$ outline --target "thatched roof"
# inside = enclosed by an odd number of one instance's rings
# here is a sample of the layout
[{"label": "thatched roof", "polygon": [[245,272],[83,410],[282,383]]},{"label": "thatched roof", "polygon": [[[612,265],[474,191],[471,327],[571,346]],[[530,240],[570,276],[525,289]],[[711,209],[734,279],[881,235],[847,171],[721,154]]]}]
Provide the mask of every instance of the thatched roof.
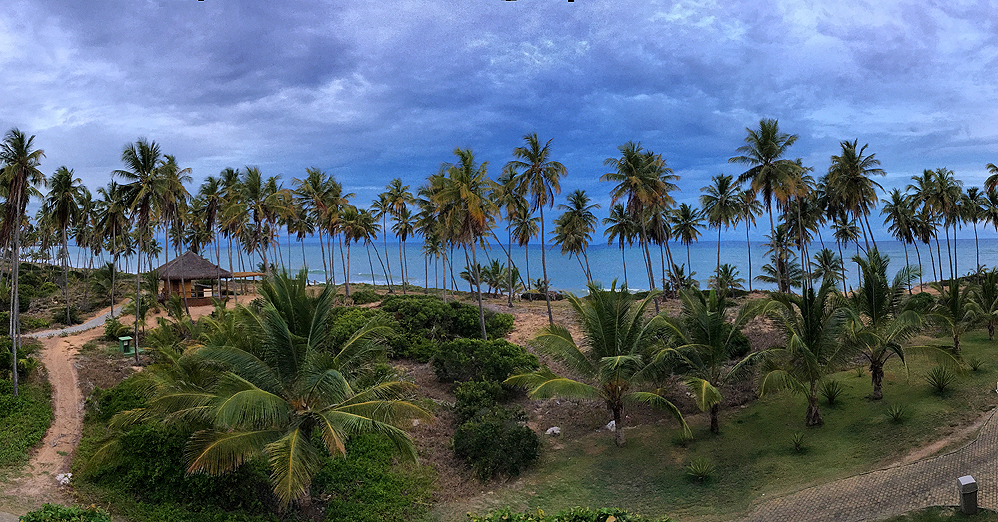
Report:
[{"label": "thatched roof", "polygon": [[231,278],[232,276],[231,272],[220,268],[190,251],[179,257],[171,260],[158,268],[158,272],[160,280],[181,280]]}]

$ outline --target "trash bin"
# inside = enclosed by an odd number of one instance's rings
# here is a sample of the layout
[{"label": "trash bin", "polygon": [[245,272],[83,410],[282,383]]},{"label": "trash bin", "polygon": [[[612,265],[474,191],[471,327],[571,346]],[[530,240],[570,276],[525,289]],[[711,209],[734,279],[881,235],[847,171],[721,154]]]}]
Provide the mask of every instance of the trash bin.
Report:
[{"label": "trash bin", "polygon": [[978,486],[975,479],[970,475],[958,477],[958,490],[960,499],[959,502],[961,512],[968,515],[976,513],[978,509],[977,504],[977,500]]},{"label": "trash bin", "polygon": [[123,336],[118,338],[122,353],[127,354],[131,354],[132,352],[131,345],[131,341],[134,339],[130,336]]}]

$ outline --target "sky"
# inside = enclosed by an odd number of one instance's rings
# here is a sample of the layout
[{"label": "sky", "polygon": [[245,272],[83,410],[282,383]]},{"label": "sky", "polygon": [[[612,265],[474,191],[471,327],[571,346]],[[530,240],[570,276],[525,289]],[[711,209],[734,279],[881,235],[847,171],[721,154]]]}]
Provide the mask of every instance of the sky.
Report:
[{"label": "sky", "polygon": [[998,163],[997,12],[988,2],[896,2],[460,0],[297,2],[242,0],[101,1],[7,0],[0,16],[0,129],[18,128],[35,136],[35,146],[44,150],[43,172],[69,166],[92,191],[108,182],[125,146],[142,136],[155,141],[182,166],[192,168],[195,184],[227,167],[258,166],[265,175],[280,175],[287,185],[313,166],[333,175],[365,207],[395,176],[416,189],[460,148],[471,148],[495,177],[528,132],[550,141],[554,158],[568,167],[562,194],[582,188],[607,212],[609,185],[598,180],[620,145],[632,140],[661,155],[680,177],[678,202],[694,202],[712,175],[741,173],[745,167],[727,162],[761,118],[777,118],[782,131],[800,135],[790,153],[822,175],[844,139],[868,145],[888,175],[877,180],[886,188],[901,187],[924,169],[949,168],[969,187],[982,185],[988,162]]}]

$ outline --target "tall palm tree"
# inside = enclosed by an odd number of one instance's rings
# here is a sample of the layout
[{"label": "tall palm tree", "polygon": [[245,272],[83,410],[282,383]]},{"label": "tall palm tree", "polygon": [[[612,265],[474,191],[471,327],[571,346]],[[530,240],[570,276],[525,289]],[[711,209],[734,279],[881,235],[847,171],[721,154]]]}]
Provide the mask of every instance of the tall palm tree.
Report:
[{"label": "tall palm tree", "polygon": [[977,224],[982,220],[983,214],[983,207],[986,201],[984,192],[979,187],[972,187],[967,189],[961,208],[963,221],[972,223],[974,229],[976,258],[976,266],[981,268],[980,257],[979,240],[977,228]]},{"label": "tall palm tree", "polygon": [[738,221],[745,223],[747,252],[748,274],[749,292],[752,292],[752,265],[751,244],[749,234],[751,227],[756,225],[756,218],[762,215],[763,211],[762,205],[751,191],[740,191],[740,200],[738,204]]},{"label": "tall palm tree", "polygon": [[831,157],[831,165],[828,172],[826,189],[828,193],[830,206],[852,214],[861,224],[865,222],[866,226],[863,232],[868,252],[871,241],[876,245],[868,219],[871,206],[875,207],[879,199],[875,190],[884,188],[870,178],[874,175],[886,176],[885,171],[879,167],[880,161],[875,158],[875,154],[863,156],[868,144],[857,150],[858,139],[852,142],[844,141],[840,142],[841,154]]},{"label": "tall palm tree", "polygon": [[[304,179],[294,178],[292,182],[294,186],[293,197],[298,204],[305,210],[308,222],[315,224],[320,222],[327,211],[327,198],[329,190],[329,179],[324,172],[316,168],[307,168]],[[326,263],[325,244],[322,237],[323,227],[319,226],[315,228],[318,232],[324,271],[325,281],[330,281],[328,267]]]},{"label": "tall palm tree", "polygon": [[[525,200],[521,199],[515,210],[511,223],[513,230],[513,234],[517,241],[518,245],[524,248],[526,276],[528,281],[530,281],[529,268],[529,241],[539,233],[539,226],[540,218],[532,216]],[[532,300],[532,294],[528,294],[528,299]]]},{"label": "tall palm tree", "polygon": [[[497,204],[505,213],[507,236],[507,266],[513,268],[512,255],[513,220],[519,207],[525,207],[526,203],[522,195],[517,192],[517,175],[514,165],[507,163],[503,168],[496,184],[496,188],[493,197]],[[506,272],[508,279],[507,284],[510,290],[508,294],[508,307],[513,308],[512,298],[514,283],[512,279],[515,272],[511,269]],[[497,242],[501,245],[501,241],[497,238]]]},{"label": "tall palm tree", "polygon": [[[847,246],[851,242],[856,243],[858,253],[859,245],[860,229],[856,222],[855,218],[849,218],[843,214],[836,214],[832,222],[833,237],[835,238],[838,247],[840,259],[844,259],[843,254],[843,244]],[[842,265],[842,273],[843,293],[846,293],[846,275],[844,262]]]},{"label": "tall palm tree", "polygon": [[[126,145],[123,150],[121,160],[126,170],[115,170],[112,175],[120,177],[128,182],[123,188],[131,215],[131,221],[135,223],[139,246],[137,259],[141,259],[141,254],[145,249],[150,232],[150,227],[159,203],[163,189],[163,183],[159,168],[161,158],[160,145],[140,137],[135,143]],[[141,263],[136,262],[136,294],[135,301],[137,312],[140,307],[141,291],[140,285]],[[134,326],[134,338],[137,346],[138,341],[139,321],[137,316]],[[135,352],[136,365],[138,363],[138,348]]]},{"label": "tall palm tree", "polygon": [[[546,242],[545,223],[543,211],[544,206],[554,207],[554,196],[561,193],[560,179],[568,174],[564,165],[551,159],[550,139],[542,147],[536,133],[524,135],[524,146],[514,148],[513,155],[517,159],[512,161],[513,168],[519,173],[519,192],[530,199],[530,213],[540,210],[540,235],[542,243],[542,265],[543,281],[549,283],[546,266]],[[549,323],[553,325],[553,316],[550,305],[550,295],[545,291]]]},{"label": "tall palm tree", "polygon": [[80,217],[79,200],[82,181],[78,178],[74,178],[74,172],[62,165],[54,173],[49,181],[50,189],[43,204],[46,212],[51,215],[55,225],[60,232],[61,244],[61,250],[60,255],[64,278],[64,300],[66,308],[66,325],[71,324],[70,309],[70,301],[68,289],[68,228],[75,225]]},{"label": "tall palm tree", "polygon": [[[920,191],[923,202],[929,206],[935,214],[942,219],[943,227],[946,238],[947,250],[950,272],[950,278],[956,278],[957,268],[950,245],[950,239],[949,228],[953,227],[954,242],[956,238],[956,228],[959,218],[959,203],[962,198],[962,181],[956,179],[952,171],[945,168],[939,168],[934,171],[923,171],[923,179],[927,177],[931,180],[928,185],[929,193],[924,193],[924,188]],[[939,257],[940,273],[942,270],[942,260],[937,238],[937,252]]]},{"label": "tall palm tree", "polygon": [[[749,183],[748,190],[756,199],[761,192],[770,219],[771,236],[776,236],[772,205],[775,193],[788,181],[789,176],[800,168],[795,161],[784,158],[789,148],[799,139],[797,134],[792,135],[780,132],[777,119],[762,119],[758,131],[747,128],[746,144],[735,150],[741,155],[729,158],[730,163],[747,164],[751,167],[739,176],[737,183]],[[776,280],[783,280],[778,271]]]},{"label": "tall palm tree", "polygon": [[[650,151],[642,150],[640,143],[629,142],[617,148],[621,154],[621,158],[606,158],[603,165],[613,167],[615,172],[605,173],[600,180],[618,183],[611,190],[611,206],[624,197],[626,209],[640,225],[639,241],[643,250],[649,282],[649,289],[654,291],[655,285],[649,249],[648,219],[653,211],[659,211],[671,206],[675,202],[668,193],[677,188],[673,182],[678,179],[666,165],[665,160]],[[660,308],[657,300],[655,301],[656,311]]]},{"label": "tall palm tree", "polygon": [[111,311],[113,316],[115,299],[114,298],[115,276],[118,270],[118,260],[124,249],[123,243],[128,239],[130,227],[127,216],[128,207],[123,188],[112,180],[107,186],[98,188],[98,194],[101,198],[97,205],[97,222],[95,234],[108,242],[108,250],[112,256],[112,267],[110,271],[111,279]]},{"label": "tall palm tree", "polygon": [[351,244],[367,237],[370,225],[365,219],[371,216],[367,213],[362,214],[354,205],[347,205],[342,209],[341,226],[341,232],[345,241],[347,250],[347,255],[346,260],[347,264],[344,276],[345,286],[345,292],[347,297],[351,296],[349,279],[350,273],[350,248]]},{"label": "tall palm tree", "polygon": [[720,174],[712,177],[712,185],[701,188],[700,204],[703,208],[704,214],[710,227],[717,228],[718,232],[717,245],[717,270],[720,266],[720,248],[721,228],[722,224],[725,229],[736,224],[739,220],[742,201],[742,195],[740,190],[733,180],[732,176]]},{"label": "tall palm tree", "polygon": [[20,345],[19,297],[18,299],[21,232],[27,203],[30,196],[39,194],[36,187],[45,183],[45,176],[39,169],[40,161],[45,155],[43,150],[34,148],[34,135],[28,137],[21,131],[15,128],[7,132],[0,148],[0,164],[3,168],[0,172],[0,186],[5,194],[4,219],[0,229],[0,241],[5,246],[11,248],[11,296],[10,331],[12,339],[12,360],[13,396],[18,396],[17,351]]},{"label": "tall palm tree", "polygon": [[[915,238],[913,225],[914,211],[911,206],[909,198],[902,194],[899,189],[895,188],[889,193],[890,199],[882,199],[883,207],[880,213],[885,216],[884,224],[888,225],[888,229],[903,246],[905,254],[906,267],[910,267],[907,245],[914,242]],[[910,280],[907,292],[911,293]]]},{"label": "tall palm tree", "polygon": [[[592,277],[587,254],[587,249],[596,225],[597,219],[591,210],[600,208],[600,204],[590,204],[590,198],[586,195],[584,190],[575,190],[567,196],[567,204],[559,204],[557,209],[566,211],[555,221],[555,243],[561,245],[561,254],[569,253],[576,256],[587,279],[587,284],[592,284]],[[586,260],[582,267],[582,258]]]},{"label": "tall palm tree", "polygon": [[670,215],[672,224],[671,231],[672,236],[677,237],[681,243],[685,245],[687,250],[687,266],[690,268],[692,276],[692,267],[690,253],[690,244],[698,240],[701,234],[700,229],[702,225],[701,217],[699,211],[687,203],[683,203]]},{"label": "tall palm tree", "polygon": [[552,324],[542,329],[532,343],[540,351],[550,356],[582,378],[578,380],[558,376],[546,366],[532,373],[516,375],[506,380],[507,384],[524,387],[532,398],[563,397],[602,400],[613,416],[615,442],[618,447],[625,445],[623,408],[625,404],[645,403],[664,408],[672,413],[679,422],[686,437],[690,431],[679,410],[663,396],[662,390],[648,391],[632,391],[632,387],[651,381],[654,373],[645,354],[661,342],[656,334],[664,324],[664,317],[657,315],[647,320],[645,312],[655,292],[637,302],[626,288],[617,289],[614,282],[609,290],[590,284],[589,295],[585,300],[569,293],[568,299],[579,320],[583,339],[576,341],[566,327]]},{"label": "tall palm tree", "polygon": [[395,224],[392,229],[399,241],[400,267],[400,273],[402,280],[403,294],[407,293],[406,289],[407,283],[407,255],[405,252],[405,245],[407,240],[415,231],[415,224],[414,217],[411,211],[408,207],[403,206],[395,215]]},{"label": "tall palm tree", "polygon": [[[477,164],[472,150],[458,148],[453,152],[458,159],[457,163],[446,165],[446,177],[440,190],[434,194],[443,213],[441,220],[453,225],[455,233],[453,239],[467,250],[469,244],[473,255],[469,266],[478,266],[476,245],[479,238],[489,233],[498,209],[493,201],[487,197],[495,183],[487,177],[488,162]],[[480,277],[476,288],[479,310],[480,325],[483,340],[487,340],[481,291]]]},{"label": "tall palm tree", "polygon": [[[382,230],[388,231],[387,219],[392,213],[392,207],[386,191],[386,193],[380,193],[378,199],[374,200],[371,208],[375,216],[382,220]],[[392,286],[393,278],[391,270],[390,261],[387,261],[388,256],[387,233],[384,238],[384,247],[386,254],[386,264],[387,271],[385,275],[388,285],[390,294],[395,292]]]},{"label": "tall palm tree", "polygon": [[608,239],[608,244],[612,244],[616,240],[620,246],[622,266],[624,278],[624,287],[628,286],[626,267],[626,260],[624,254],[624,244],[632,245],[634,238],[638,235],[637,226],[632,217],[626,210],[623,204],[617,203],[611,207],[610,212],[608,217],[602,220],[602,225],[605,227],[604,234]]},{"label": "tall palm tree", "polygon": [[986,179],[984,186],[986,192],[990,193],[998,191],[998,167],[993,163],[988,163],[986,167],[991,175]]}]

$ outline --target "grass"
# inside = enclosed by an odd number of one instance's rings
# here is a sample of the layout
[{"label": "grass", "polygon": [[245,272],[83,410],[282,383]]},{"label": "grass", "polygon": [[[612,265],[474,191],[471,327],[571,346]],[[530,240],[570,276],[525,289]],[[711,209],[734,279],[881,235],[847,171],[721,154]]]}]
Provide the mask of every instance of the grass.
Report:
[{"label": "grass", "polygon": [[31,380],[21,381],[19,388],[20,395],[16,398],[12,396],[12,383],[8,381],[0,381],[0,470],[21,465],[27,462],[29,450],[41,441],[52,419],[51,390],[48,383],[41,383]]},{"label": "grass", "polygon": [[[434,516],[439,520],[461,520],[466,511],[482,512],[503,506],[553,512],[577,506],[612,506],[653,517],[669,516],[683,520],[731,520],[751,509],[755,502],[880,467],[940,438],[998,404],[998,396],[994,392],[994,371],[961,372],[951,390],[942,397],[921,377],[936,364],[927,358],[909,357],[909,373],[895,358],[886,367],[883,401],[868,400],[872,389],[869,377],[848,369],[832,376],[844,389],[833,407],[821,402],[825,426],[809,428],[804,425],[806,398],[787,394],[768,395],[742,409],[722,412],[720,435],[711,435],[705,414],[687,415],[695,437],[685,448],[671,443],[678,430],[674,422],[629,428],[626,447],[617,449],[605,431],[566,441],[562,450],[545,449],[540,464],[514,488],[499,489],[494,495],[435,507]],[[712,482],[703,484],[686,480],[686,463],[702,457],[716,464]],[[986,332],[973,332],[964,338],[964,357],[986,357],[995,345],[987,341]],[[904,400],[907,414],[904,424],[893,424],[888,414],[892,401]],[[789,442],[795,433],[803,431],[808,451],[798,454]],[[920,339],[918,343],[943,343],[943,339]]]}]

